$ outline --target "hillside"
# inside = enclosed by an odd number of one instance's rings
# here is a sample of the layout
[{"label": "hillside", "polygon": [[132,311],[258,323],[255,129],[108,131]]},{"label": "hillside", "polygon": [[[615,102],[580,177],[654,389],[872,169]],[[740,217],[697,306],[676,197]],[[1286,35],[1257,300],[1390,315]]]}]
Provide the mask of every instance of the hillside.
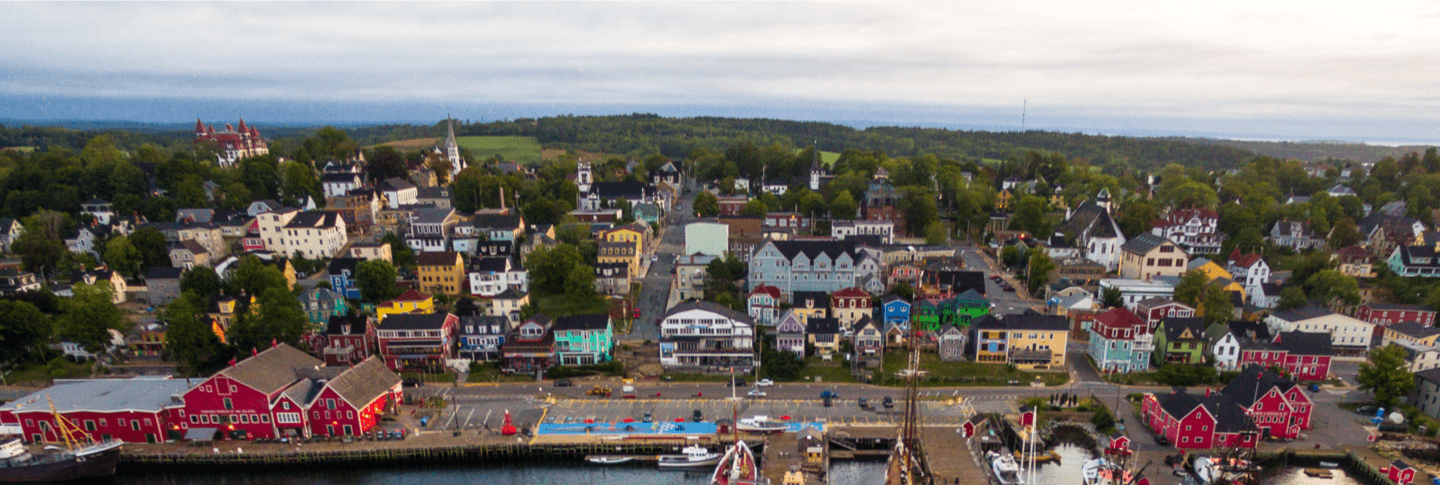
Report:
[{"label": "hillside", "polygon": [[1286,142],[1256,141],[1177,137],[1169,137],[1164,139],[1200,145],[1216,145],[1236,148],[1271,157],[1307,161],[1321,160],[1328,158],[1350,160],[1363,163],[1374,162],[1387,157],[1398,159],[1405,154],[1412,152],[1422,153],[1429,147],[1423,146],[1383,146],[1358,143],[1316,141],[1312,142]]}]

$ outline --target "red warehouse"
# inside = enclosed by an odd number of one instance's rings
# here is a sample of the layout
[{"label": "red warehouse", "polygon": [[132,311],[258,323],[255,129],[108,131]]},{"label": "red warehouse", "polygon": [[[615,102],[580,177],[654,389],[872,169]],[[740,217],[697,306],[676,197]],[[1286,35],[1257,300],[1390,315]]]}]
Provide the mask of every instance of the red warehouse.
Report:
[{"label": "red warehouse", "polygon": [[1203,449],[1221,446],[1256,447],[1257,433],[1247,425],[1243,410],[1237,403],[1222,395],[1207,392],[1204,397],[1181,392],[1160,395],[1146,394],[1142,403],[1142,413],[1144,420],[1156,434],[1166,437],[1179,449]]},{"label": "red warehouse", "polygon": [[259,353],[219,372],[184,394],[183,399],[187,416],[182,428],[212,428],[224,431],[228,437],[238,438],[275,437],[280,431],[273,419],[271,404],[298,379],[297,374],[303,369],[312,369],[322,366],[320,360],[290,346],[282,344]]},{"label": "red warehouse", "polygon": [[[308,436],[356,436],[372,429],[389,407],[398,402],[402,391],[400,377],[388,369],[382,361],[374,356],[353,367],[323,367],[312,371],[309,377],[298,381],[282,393],[284,401],[296,404],[307,413],[302,419],[308,423]],[[293,421],[294,415],[287,415],[283,421]],[[281,413],[276,412],[278,422]]]},{"label": "red warehouse", "polygon": [[1322,333],[1293,331],[1280,333],[1272,342],[1242,342],[1238,367],[1254,365],[1264,368],[1276,367],[1285,369],[1287,373],[1297,380],[1306,381],[1322,381],[1326,379],[1334,352],[1329,333]]},{"label": "red warehouse", "polygon": [[0,406],[0,434],[21,436],[28,443],[62,441],[49,404],[54,402],[55,410],[97,440],[113,439],[133,443],[155,443],[178,437],[179,421],[183,420],[186,410],[178,397],[196,383],[190,380],[178,379],[135,378],[67,381],[57,381],[57,385],[28,395]]},{"label": "red warehouse", "polygon": [[1428,307],[1417,305],[1395,304],[1367,303],[1356,308],[1355,318],[1379,326],[1387,326],[1395,323],[1408,322],[1417,322],[1427,327],[1432,327],[1435,323],[1436,312]]},{"label": "red warehouse", "polygon": [[1300,385],[1271,371],[1264,371],[1258,366],[1247,366],[1225,387],[1222,393],[1244,408],[1264,437],[1269,436],[1292,439],[1298,437],[1302,429],[1310,429],[1310,420],[1313,403]]}]

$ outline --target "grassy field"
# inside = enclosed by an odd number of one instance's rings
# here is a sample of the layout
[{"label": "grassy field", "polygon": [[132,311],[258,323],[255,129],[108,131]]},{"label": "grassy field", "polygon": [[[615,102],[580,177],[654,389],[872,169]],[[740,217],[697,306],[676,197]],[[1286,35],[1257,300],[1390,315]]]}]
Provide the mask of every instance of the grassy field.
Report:
[{"label": "grassy field", "polygon": [[[1038,377],[1048,386],[1061,385],[1068,381],[1068,374],[1061,372],[1028,372],[1016,370],[1009,366],[994,364],[984,364],[966,361],[954,362],[943,362],[935,353],[922,353],[920,365],[926,378],[920,385],[930,387],[969,386],[1009,386],[1012,380],[1018,385],[1028,385]],[[883,385],[902,385],[902,381],[894,376],[906,366],[906,356],[904,352],[886,352],[882,369],[876,376],[876,383]]]},{"label": "grassy field", "polygon": [[34,146],[14,146],[12,147],[0,147],[0,151],[7,151],[29,152],[33,151],[38,148]]},{"label": "grassy field", "polygon": [[380,145],[390,146],[402,152],[431,149],[439,142],[439,138],[430,137],[432,138],[419,138],[382,143],[374,146],[382,146]]},{"label": "grassy field", "polygon": [[500,372],[498,365],[485,365],[480,367],[480,372],[471,372],[467,374],[466,382],[471,383],[502,383],[525,382],[534,382],[534,377],[527,375],[505,374]]},{"label": "grassy field", "polygon": [[850,371],[849,363],[837,354],[831,362],[825,362],[818,357],[811,357],[806,359],[806,366],[801,372],[801,381],[813,381],[817,376],[822,384],[835,383],[853,383],[857,381]]},{"label": "grassy field", "polygon": [[[824,165],[829,166],[833,165],[837,161],[841,154],[837,152],[820,151],[820,155],[821,161]],[[803,150],[796,148],[793,153],[798,153]]]},{"label": "grassy field", "polygon": [[[8,373],[5,377],[8,385],[49,385],[52,378],[44,364],[35,364]],[[92,364],[88,362],[74,363],[65,360],[65,373],[57,378],[83,378],[90,377]]]},{"label": "grassy field", "polygon": [[469,150],[472,156],[478,159],[485,159],[497,154],[509,161],[530,164],[541,164],[541,146],[534,137],[498,136],[467,136],[456,138],[460,146]]},{"label": "grassy field", "polygon": [[[625,158],[625,155],[591,152],[580,150],[575,152],[581,161],[592,162],[597,162],[611,159],[612,158]],[[541,149],[541,157],[545,160],[556,160],[561,155],[567,154],[568,150],[564,149]]]}]

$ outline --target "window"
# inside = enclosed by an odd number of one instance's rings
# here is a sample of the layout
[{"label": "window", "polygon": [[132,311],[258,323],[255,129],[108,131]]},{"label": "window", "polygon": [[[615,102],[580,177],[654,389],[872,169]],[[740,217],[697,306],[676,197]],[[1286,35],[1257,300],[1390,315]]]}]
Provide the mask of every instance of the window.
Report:
[{"label": "window", "polygon": [[198,424],[199,420],[197,415],[190,415],[190,422],[193,424]]},{"label": "window", "polygon": [[233,404],[231,398],[224,398],[223,401],[224,409],[229,410],[233,410]]},{"label": "window", "polygon": [[130,421],[131,429],[135,431],[139,431],[141,429],[140,426],[140,421],[138,420],[132,420]]},{"label": "window", "polygon": [[270,421],[270,416],[267,414],[263,414],[265,415],[260,415],[260,422],[268,424]]},{"label": "window", "polygon": [[92,420],[85,420],[84,422],[84,426],[87,432],[88,431],[94,431],[96,430],[95,426],[95,422]]}]

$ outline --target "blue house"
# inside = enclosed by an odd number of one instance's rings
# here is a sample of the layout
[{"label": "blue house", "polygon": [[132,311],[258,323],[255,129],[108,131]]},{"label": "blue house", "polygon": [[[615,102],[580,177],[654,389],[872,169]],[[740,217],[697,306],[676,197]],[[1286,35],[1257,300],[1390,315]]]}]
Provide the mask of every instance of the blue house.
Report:
[{"label": "blue house", "polygon": [[911,315],[911,304],[901,297],[894,294],[884,297],[878,310],[880,313],[878,320],[882,322],[882,327],[886,324],[892,324],[899,326],[903,329],[908,329]]},{"label": "blue house", "polygon": [[327,268],[332,290],[347,298],[360,299],[362,294],[356,285],[356,267],[364,259],[339,257],[331,260]]}]

